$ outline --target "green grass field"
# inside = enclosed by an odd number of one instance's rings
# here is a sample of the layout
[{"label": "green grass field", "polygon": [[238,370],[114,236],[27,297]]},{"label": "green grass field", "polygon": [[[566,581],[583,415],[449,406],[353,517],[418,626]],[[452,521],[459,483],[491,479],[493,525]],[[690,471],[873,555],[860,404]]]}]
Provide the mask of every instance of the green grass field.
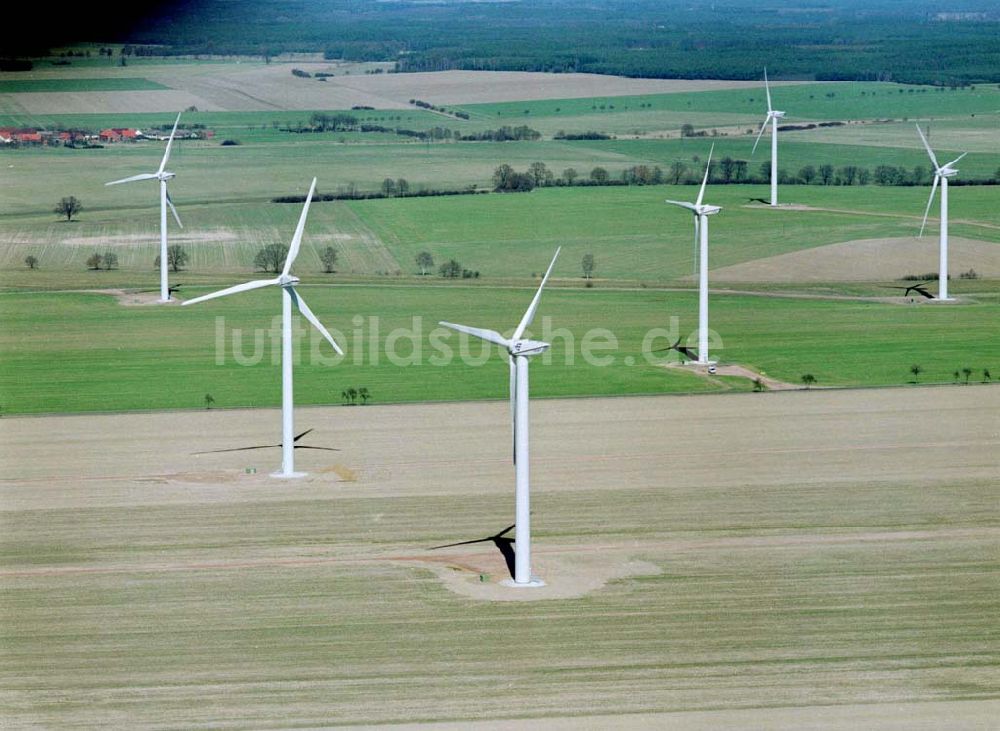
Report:
[{"label": "green grass field", "polygon": [[[0,402],[8,413],[63,411],[110,411],[161,408],[197,408],[209,392],[220,407],[277,405],[280,395],[275,317],[279,314],[278,293],[267,291],[189,308],[122,307],[110,296],[77,294],[0,294],[0,314],[8,326],[0,339]],[[923,365],[922,382],[953,382],[952,372],[969,366],[978,382],[984,368],[1000,374],[1000,344],[993,336],[1000,306],[994,297],[978,305],[954,307],[908,307],[890,304],[717,295],[711,301],[713,351],[724,361],[741,363],[795,384],[808,371],[826,386],[891,385],[907,383],[912,363]],[[379,403],[507,397],[507,368],[497,351],[481,367],[461,361],[458,336],[431,335],[440,319],[509,331],[532,294],[529,289],[484,287],[356,286],[304,286],[303,295],[349,353],[340,363],[313,332],[300,327],[297,403],[339,404],[342,389],[367,386]],[[553,341],[553,349],[532,372],[532,392],[540,397],[713,391],[750,388],[748,380],[709,380],[656,365],[662,356],[644,357],[643,340],[650,336],[646,350],[666,347],[672,339],[690,337],[696,329],[696,293],[555,288],[546,293],[534,331]],[[468,350],[473,362],[485,353],[476,342]],[[206,290],[188,288],[187,297]]]},{"label": "green grass field", "polygon": [[[978,113],[996,115],[1000,106],[1000,88],[992,84],[953,90],[937,87],[868,82],[836,82],[775,87],[772,91],[773,108],[788,112],[787,124],[797,120],[831,120],[960,116]],[[617,97],[604,97],[463,105],[462,109],[481,118],[502,120],[521,119],[529,125],[541,118],[612,118],[630,114],[633,118],[625,126],[641,124],[643,119],[651,120],[659,112],[708,113],[720,115],[737,115],[741,118],[763,120],[767,107],[764,87],[762,81],[759,90],[743,89]]]},{"label": "green grass field", "polygon": [[74,92],[163,90],[169,87],[142,77],[98,77],[96,78],[59,78],[37,79],[14,79],[8,78],[0,79],[0,94],[8,94],[38,92]]},{"label": "green grass field", "polygon": [[[336,281],[357,286],[312,288],[315,309],[332,314],[334,327],[347,328],[353,315],[378,315],[389,330],[419,314],[427,324],[461,315],[498,328],[515,321],[534,279],[558,245],[564,247],[555,289],[545,301],[578,339],[590,327],[610,328],[620,339],[614,367],[554,366],[539,371],[536,390],[547,396],[713,390],[747,383],[710,382],[647,364],[624,366],[623,355],[638,353],[642,334],[678,315],[683,336],[693,331],[694,295],[652,290],[665,285],[689,287],[694,257],[690,215],[662,201],[694,197],[693,186],[540,189],[526,194],[315,203],[297,270],[312,283],[332,280],[319,272],[318,250],[331,245],[339,250]],[[5,335],[2,403],[10,412],[193,407],[210,391],[221,405],[272,404],[277,394],[273,367],[214,367],[214,316],[221,311],[243,328],[268,327],[271,315],[266,295],[212,306],[211,312],[119,306],[108,296],[75,294],[43,295],[43,291],[155,287],[158,220],[155,188],[141,184],[108,189],[102,183],[156,167],[162,145],[137,143],[96,150],[34,149],[0,151],[8,180],[0,224],[0,274],[5,320],[14,323]],[[184,120],[217,130],[216,142],[178,142],[170,164],[179,175],[170,186],[186,226],[171,233],[192,255],[187,268],[171,279],[185,285],[184,296],[253,276],[251,262],[260,245],[289,239],[300,207],[270,203],[272,196],[304,193],[311,174],[319,177],[319,190],[377,189],[385,177],[406,177],[412,187],[489,186],[494,167],[506,161],[520,170],[540,160],[557,174],[572,166],[585,175],[598,164],[617,176],[627,166],[685,161],[696,174],[714,140],[718,157],[748,158],[752,139],[742,134],[715,138],[424,144],[383,134],[287,134],[274,126],[308,119],[310,112],[189,113]],[[998,353],[987,333],[996,316],[996,282],[954,280],[953,289],[980,304],[940,310],[861,302],[775,300],[719,294],[712,299],[712,325],[724,338],[726,360],[742,362],[791,382],[810,371],[825,385],[895,384],[904,381],[910,364],[922,363],[928,380],[949,381],[956,367],[989,368]],[[844,241],[914,236],[928,188],[783,186],[781,200],[827,210],[773,211],[745,204],[766,195],[765,185],[712,185],[708,199],[724,208],[712,221],[710,266],[716,268]],[[681,115],[753,120],[761,95],[751,89],[701,93],[469,106],[469,122],[419,110],[354,112],[364,121],[422,129],[439,124],[466,131],[522,122],[551,134],[570,117],[587,129],[652,131]],[[804,119],[878,118],[927,115],[947,99],[952,117],[934,121],[932,134],[957,147],[939,146],[940,155],[956,154],[963,139],[979,139],[980,150],[961,161],[962,174],[987,178],[1000,163],[1000,153],[987,142],[1000,93],[992,87],[947,91],[882,84],[827,84],[775,88],[776,103]],[[302,368],[303,402],[334,403],[345,385],[366,385],[383,402],[503,396],[503,363],[491,362],[496,384],[465,367],[428,368],[421,378],[388,363]],[[927,165],[904,122],[784,133],[781,166],[793,171],[804,164]],[[951,199],[952,235],[1000,244],[995,187],[956,187]],[[453,257],[482,276],[471,288],[416,278],[415,254],[428,249],[438,264]],[[51,116],[43,121],[50,126],[160,125],[172,122],[172,114]],[[746,289],[875,296],[890,294],[877,283],[833,283],[802,285],[749,284]],[[164,361],[177,363],[183,387],[148,380],[147,369]],[[50,212],[59,196],[74,194],[85,208],[72,224]],[[106,250],[119,254],[119,271],[87,272],[86,257]],[[598,289],[583,291],[578,262],[589,252],[597,258]],[[64,341],[56,336],[60,321],[85,322]],[[114,389],[93,378],[109,360]],[[54,78],[44,83],[88,86],[81,69],[78,80]],[[129,78],[109,73],[97,82],[129,84]],[[23,266],[27,255],[39,257],[38,271]],[[365,332],[358,351],[381,339]],[[239,147],[220,147],[225,136],[242,140]],[[918,273],[901,264],[897,276]]]},{"label": "green grass field", "polygon": [[[302,271],[319,270],[317,250],[333,244],[340,253],[338,272],[347,277],[414,276],[416,252],[428,249],[439,264],[453,257],[486,279],[522,279],[542,269],[555,247],[563,246],[562,277],[576,277],[583,254],[594,253],[600,279],[665,284],[693,274],[693,237],[689,213],[664,203],[667,198],[686,200],[697,195],[694,186],[537,189],[529,194],[488,195],[317,203],[312,206],[301,263]],[[87,289],[99,281],[115,287],[154,284],[153,261],[158,252],[158,213],[154,186],[138,184],[116,189],[95,188],[77,222],[66,223],[49,212],[5,217],[0,223],[0,236],[8,242],[0,251],[0,287]],[[830,210],[776,211],[746,206],[748,201],[768,195],[765,186],[712,186],[708,199],[724,208],[711,222],[710,267],[715,268],[842,241],[917,235],[928,190],[924,187],[894,188],[795,186],[782,188],[784,200]],[[178,177],[171,189],[187,228],[170,234],[182,239],[193,260],[177,281],[210,281],[250,274],[254,255],[262,243],[287,240],[299,213],[299,205],[195,198],[187,179]],[[994,187],[971,186],[954,189],[951,197],[952,235],[1000,243]],[[122,272],[88,273],[84,262],[93,252],[108,250],[118,253]],[[22,263],[30,253],[40,260],[39,270],[29,272]],[[308,181],[299,177],[288,181],[289,192],[300,192]],[[223,172],[206,170],[205,174],[224,184]],[[901,263],[897,276],[915,273]]]}]

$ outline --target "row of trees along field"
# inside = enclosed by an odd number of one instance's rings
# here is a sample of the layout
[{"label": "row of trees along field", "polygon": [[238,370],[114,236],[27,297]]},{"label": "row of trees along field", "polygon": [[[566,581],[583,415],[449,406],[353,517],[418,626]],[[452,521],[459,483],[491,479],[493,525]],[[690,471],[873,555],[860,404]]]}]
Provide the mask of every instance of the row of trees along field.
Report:
[{"label": "row of trees along field", "polygon": [[[543,162],[533,162],[524,173],[517,171],[506,162],[496,168],[493,175],[494,189],[499,192],[527,192],[537,187],[570,186],[700,184],[704,174],[704,168],[696,155],[691,164],[680,160],[673,161],[665,170],[659,166],[637,165],[626,168],[614,174],[601,165],[583,173],[571,167],[565,169],[558,175]],[[794,173],[782,168],[778,170],[779,182],[783,184],[831,185],[847,186],[856,185],[907,186],[930,184],[933,171],[920,165],[910,169],[900,166],[880,165],[872,169],[851,165],[835,167],[829,164],[816,165],[805,165]],[[714,184],[763,184],[770,182],[770,162],[760,163],[755,170],[748,161],[726,156],[710,164],[709,181]],[[990,179],[968,179],[952,180],[953,185],[983,184],[990,185],[1000,184],[1000,167]]]}]

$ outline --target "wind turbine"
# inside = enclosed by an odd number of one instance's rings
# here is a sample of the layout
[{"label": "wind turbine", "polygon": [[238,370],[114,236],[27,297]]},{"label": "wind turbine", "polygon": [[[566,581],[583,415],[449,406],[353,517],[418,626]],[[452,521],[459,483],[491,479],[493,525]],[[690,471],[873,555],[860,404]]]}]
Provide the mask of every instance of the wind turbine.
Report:
[{"label": "wind turbine", "polygon": [[175,173],[166,171],[166,167],[174,138],[181,114],[179,113],[172,130],[159,168],[156,173],[145,173],[106,183],[107,186],[144,180],[158,180],[160,184],[160,237],[161,241],[160,252],[160,301],[165,302],[169,301],[171,291],[168,284],[167,224],[167,207],[169,207],[179,227],[183,228],[180,218],[167,190],[167,181],[175,176]]},{"label": "wind turbine", "polygon": [[696,240],[700,239],[699,284],[699,341],[697,359],[697,363],[703,365],[709,365],[708,354],[708,216],[716,214],[722,209],[718,206],[704,205],[703,200],[709,174],[712,155],[714,151],[713,144],[706,166],[705,173],[696,203],[669,200],[665,202],[690,210],[694,215],[694,224]]},{"label": "wind turbine", "polygon": [[757,148],[760,139],[769,122],[772,126],[771,137],[771,164],[770,183],[771,187],[770,206],[778,206],[777,191],[778,172],[777,163],[777,121],[785,116],[786,112],[773,110],[765,66],[764,77],[768,109],[766,117],[758,134],[753,147],[752,155]]},{"label": "wind turbine", "polygon": [[337,353],[343,355],[343,351],[293,287],[301,281],[289,272],[299,252],[309,207],[317,185],[314,177],[289,248],[282,273],[274,279],[255,280],[182,302],[183,307],[207,300],[269,286],[282,287],[282,470],[272,476],[285,478],[302,477],[305,473],[296,473],[294,469],[294,452],[295,446],[294,423],[291,308],[293,301],[298,309],[332,346]]},{"label": "wind turbine", "polygon": [[557,250],[532,301],[510,339],[504,338],[499,332],[440,321],[442,326],[477,337],[488,342],[499,345],[507,350],[510,373],[510,395],[513,430],[515,477],[515,540],[516,550],[513,582],[505,582],[508,586],[521,587],[543,587],[545,582],[531,575],[530,550],[529,428],[529,385],[528,372],[529,358],[542,353],[550,347],[549,343],[522,338],[536,313],[542,292],[561,249]]},{"label": "wind turbine", "polygon": [[939,258],[938,300],[952,300],[948,295],[948,179],[959,172],[952,166],[964,157],[968,153],[964,153],[954,160],[942,166],[938,162],[922,130],[916,125],[919,135],[935,169],[934,180],[919,235],[921,238],[939,181],[941,185],[940,243]]}]

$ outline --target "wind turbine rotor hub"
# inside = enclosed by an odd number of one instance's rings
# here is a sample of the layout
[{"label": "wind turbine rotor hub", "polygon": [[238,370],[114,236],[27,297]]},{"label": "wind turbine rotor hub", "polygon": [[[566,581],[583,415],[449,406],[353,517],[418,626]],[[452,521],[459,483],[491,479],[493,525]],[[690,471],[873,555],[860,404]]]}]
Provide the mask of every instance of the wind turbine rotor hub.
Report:
[{"label": "wind turbine rotor hub", "polygon": [[550,348],[550,344],[542,341],[524,340],[519,340],[511,343],[508,353],[513,356],[533,356],[541,353]]},{"label": "wind turbine rotor hub", "polygon": [[176,176],[176,174],[172,172],[167,172],[157,173],[157,178],[162,181],[170,180]]}]

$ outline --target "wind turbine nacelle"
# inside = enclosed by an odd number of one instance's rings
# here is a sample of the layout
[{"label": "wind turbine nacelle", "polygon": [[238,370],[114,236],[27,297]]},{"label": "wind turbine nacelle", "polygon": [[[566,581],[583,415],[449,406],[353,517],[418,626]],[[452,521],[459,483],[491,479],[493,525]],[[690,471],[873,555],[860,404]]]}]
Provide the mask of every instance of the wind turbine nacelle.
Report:
[{"label": "wind turbine nacelle", "polygon": [[937,174],[939,177],[946,178],[954,177],[959,172],[957,169],[945,167],[937,171]]},{"label": "wind turbine nacelle", "polygon": [[541,353],[550,348],[550,344],[542,341],[524,340],[520,340],[512,343],[509,349],[509,353],[514,356],[522,355],[525,356],[533,356]]},{"label": "wind turbine nacelle", "polygon": [[281,275],[279,278],[279,286],[285,287],[286,286],[291,286],[300,283],[300,278],[290,275]]},{"label": "wind turbine nacelle", "polygon": [[786,112],[782,111],[772,111],[771,116],[777,119],[781,119],[785,117],[786,116]]},{"label": "wind turbine nacelle", "polygon": [[166,181],[176,177],[176,173],[166,171],[157,174],[157,178],[162,181]]},{"label": "wind turbine nacelle", "polygon": [[721,207],[717,206],[707,205],[701,205],[697,211],[698,215],[711,215],[716,214],[721,211]]}]

